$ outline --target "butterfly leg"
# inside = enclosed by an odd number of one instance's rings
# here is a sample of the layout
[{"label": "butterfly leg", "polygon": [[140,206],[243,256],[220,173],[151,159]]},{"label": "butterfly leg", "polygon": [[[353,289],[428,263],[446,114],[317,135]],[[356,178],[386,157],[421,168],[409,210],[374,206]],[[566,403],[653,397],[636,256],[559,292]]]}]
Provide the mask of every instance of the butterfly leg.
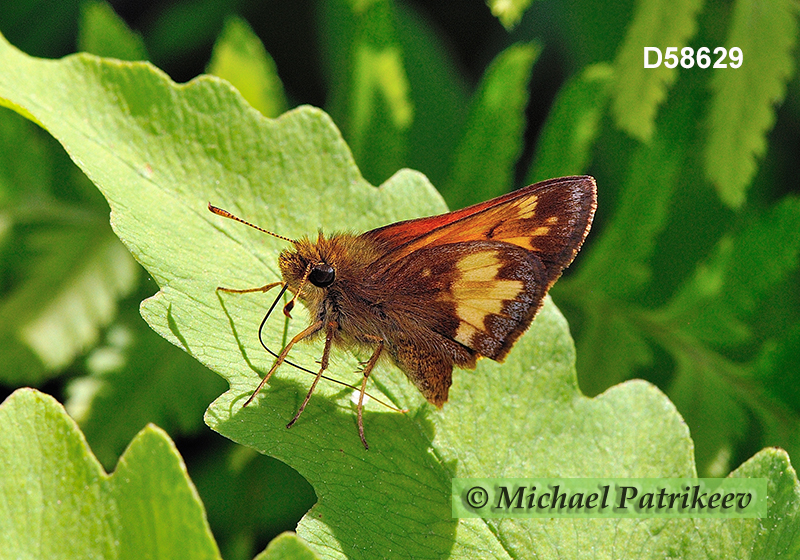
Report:
[{"label": "butterfly leg", "polygon": [[317,384],[328,366],[331,347],[338,325],[334,321],[327,324],[326,335],[326,339],[322,357],[320,361],[320,368],[303,402],[292,420],[287,424],[287,428],[290,428],[298,419],[304,410]]},{"label": "butterfly leg", "polygon": [[358,403],[357,408],[358,428],[360,437],[365,449],[370,449],[365,438],[363,422],[363,402],[367,380],[370,374],[381,354],[384,346],[383,340],[379,340],[376,348],[373,354],[367,362],[365,363],[363,371],[363,378]]},{"label": "butterfly leg", "polygon": [[280,353],[275,362],[267,374],[262,380],[254,392],[243,405],[245,407],[251,403],[263,387],[268,381],[277,368],[282,364],[294,344],[302,340],[311,336],[322,328],[322,321],[317,321],[291,339]]}]

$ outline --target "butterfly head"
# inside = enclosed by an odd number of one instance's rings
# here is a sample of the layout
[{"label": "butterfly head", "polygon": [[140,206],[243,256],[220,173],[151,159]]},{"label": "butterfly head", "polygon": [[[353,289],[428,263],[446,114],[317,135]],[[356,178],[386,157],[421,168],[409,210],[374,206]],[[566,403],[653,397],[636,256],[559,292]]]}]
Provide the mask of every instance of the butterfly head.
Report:
[{"label": "butterfly head", "polygon": [[366,268],[378,257],[374,245],[360,236],[348,233],[337,233],[327,236],[320,232],[315,240],[305,237],[292,241],[293,247],[282,252],[279,258],[279,265],[283,279],[289,291],[293,293],[311,310],[317,309],[325,299],[340,300],[339,295],[352,292],[357,286],[370,282]]},{"label": "butterfly head", "polygon": [[336,270],[333,262],[329,255],[322,254],[320,250],[320,243],[310,241],[306,236],[298,240],[293,241],[293,247],[282,251],[279,258],[279,266],[284,280],[288,285],[290,291],[297,293],[303,283],[319,288],[328,288],[336,279]]},{"label": "butterfly head", "polygon": [[279,266],[284,280],[289,290],[305,303],[307,307],[312,308],[323,300],[331,287],[335,285],[338,279],[337,274],[337,265],[340,261],[341,251],[336,241],[337,237],[327,238],[321,233],[316,241],[311,241],[306,237],[293,241],[293,248],[284,250],[279,257]]}]

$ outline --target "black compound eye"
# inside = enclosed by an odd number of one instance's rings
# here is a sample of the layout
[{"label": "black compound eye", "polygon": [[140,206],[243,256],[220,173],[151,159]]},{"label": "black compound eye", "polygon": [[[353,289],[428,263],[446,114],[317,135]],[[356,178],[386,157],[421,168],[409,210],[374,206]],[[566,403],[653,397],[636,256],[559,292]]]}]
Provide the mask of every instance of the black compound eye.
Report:
[{"label": "black compound eye", "polygon": [[335,270],[329,265],[325,263],[321,263],[314,265],[309,275],[309,281],[314,285],[321,288],[324,288],[332,284],[335,278]]}]

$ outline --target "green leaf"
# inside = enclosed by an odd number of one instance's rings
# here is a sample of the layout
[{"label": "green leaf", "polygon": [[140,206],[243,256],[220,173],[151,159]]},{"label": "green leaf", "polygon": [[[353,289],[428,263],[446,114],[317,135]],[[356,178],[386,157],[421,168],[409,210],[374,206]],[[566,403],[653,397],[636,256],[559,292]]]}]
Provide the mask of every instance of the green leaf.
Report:
[{"label": "green leaf", "polygon": [[585,173],[591,158],[591,151],[600,130],[601,121],[607,104],[609,84],[613,78],[613,69],[603,62],[587,67],[579,74],[565,83],[560,90],[554,102],[538,140],[534,160],[527,175],[526,183],[531,184],[548,178],[581,174]]},{"label": "green leaf", "polygon": [[[10,225],[4,230],[7,234],[11,224],[16,221],[12,212],[13,208],[20,205],[25,198],[36,199],[45,199],[52,189],[54,161],[51,155],[52,141],[33,124],[10,111],[0,109],[0,205],[5,223]],[[4,266],[7,261],[3,259]]]},{"label": "green leaf", "polygon": [[669,349],[677,361],[676,370],[668,391],[671,399],[680,410],[687,424],[691,426],[698,469],[702,476],[717,477],[723,476],[730,472],[736,449],[745,437],[749,421],[744,403],[735,392],[733,381],[742,377],[743,367],[732,364],[719,355],[701,347],[690,340],[677,338]]},{"label": "green leaf", "polygon": [[724,294],[727,303],[741,315],[752,313],[765,296],[797,269],[800,262],[800,199],[796,196],[788,196],[751,223],[734,240],[734,253],[737,257],[732,260],[726,270],[726,290]]},{"label": "green leaf", "polygon": [[[598,182],[599,204],[602,210],[604,200],[616,199],[603,228],[589,235],[590,250],[583,252],[572,275],[557,283],[551,292],[558,302],[580,307],[585,321],[577,324],[577,342],[580,358],[578,364],[582,389],[589,395],[597,394],[616,383],[640,375],[641,368],[653,365],[653,351],[649,348],[655,333],[649,330],[642,304],[648,289],[663,279],[653,276],[653,259],[658,255],[657,246],[670,222],[676,196],[682,185],[697,186],[685,180],[684,175],[691,176],[686,170],[694,129],[684,124],[697,118],[703,107],[702,86],[691,80],[682,80],[676,87],[676,94],[665,107],[658,120],[657,133],[649,144],[637,143],[626,160],[616,163],[624,175],[618,192],[614,193],[614,185]],[[617,158],[622,149],[615,152]]]},{"label": "green leaf", "polygon": [[86,361],[90,375],[74,379],[68,387],[67,410],[79,423],[95,454],[104,466],[111,468],[134,435],[149,422],[158,425],[174,436],[196,434],[203,428],[202,415],[209,402],[225,391],[225,383],[185,353],[180,351],[153,332],[132,308],[123,314],[107,332],[105,341],[89,354]]},{"label": "green leaf", "polygon": [[[791,401],[791,393],[781,381],[782,391],[775,395],[761,389],[770,385],[752,383],[754,377],[778,377],[781,372],[767,373],[763,363],[754,365],[733,362],[713,348],[739,347],[753,338],[749,320],[759,305],[788,279],[789,274],[797,270],[800,253],[800,200],[787,196],[777,205],[737,232],[721,239],[707,261],[700,263],[695,273],[664,307],[647,315],[647,324],[655,326],[652,330],[677,362],[677,370],[668,393],[691,427],[696,446],[698,467],[712,477],[727,473],[736,449],[745,441],[751,422],[748,414],[755,412],[767,430],[773,433],[792,431],[796,415],[782,402]],[[782,437],[777,441],[792,441],[790,437]]]},{"label": "green leaf", "polygon": [[166,434],[154,426],[148,426],[135,437],[112,475],[106,474],[90,451],[78,428],[58,403],[51,397],[30,389],[14,392],[0,407],[0,496],[0,547],[7,558],[131,558],[220,558],[205,518],[203,508],[187,475],[181,457]]},{"label": "green leaf", "polygon": [[[450,479],[473,476],[693,476],[692,445],[686,426],[664,395],[647,383],[632,381],[591,400],[577,392],[573,347],[567,324],[549,300],[503,365],[483,359],[474,372],[456,372],[449,405],[436,411],[389,362],[378,367],[368,391],[409,410],[406,414],[388,411],[372,399],[365,407],[365,423],[371,450],[364,450],[358,438],[350,392],[323,381],[299,421],[290,431],[285,426],[306,394],[310,376],[282,367],[252,406],[241,406],[273,361],[258,344],[256,332],[273,295],[218,293],[216,286],[251,288],[279,278],[275,259],[286,243],[206,212],[208,200],[289,237],[344,228],[362,230],[405,218],[445,210],[433,187],[419,174],[404,170],[376,190],[364,181],[338,131],[323,112],[305,106],[270,121],[251,109],[235,91],[214,78],[201,78],[179,86],[148,64],[105,61],[83,55],[54,62],[31,59],[3,42],[0,46],[0,95],[32,112],[58,139],[109,199],[114,228],[162,289],[143,304],[143,314],[156,330],[229,380],[231,389],[215,401],[206,413],[206,422],[225,436],[286,462],[311,482],[319,500],[298,526],[298,533],[319,554],[331,558],[414,558],[633,557],[699,557],[693,551],[733,546],[728,527],[682,520],[665,524],[659,520],[506,520],[501,523],[451,518]],[[330,374],[357,383],[359,356],[336,351]],[[263,336],[269,348],[279,348],[284,337],[284,320],[272,317]],[[297,347],[291,358],[311,367],[320,355],[320,342]],[[766,537],[757,527],[736,545],[759,546]],[[299,305],[287,332],[296,333],[309,319]],[[781,501],[772,518],[795,520],[790,505]],[[782,551],[792,551],[797,539],[789,534],[779,543]],[[782,481],[796,491],[797,481],[791,472]]]},{"label": "green leaf", "polygon": [[[54,249],[48,260],[40,263],[42,273],[51,279],[54,272],[69,271],[69,275],[62,278],[60,283],[44,282],[41,276],[12,295],[3,314],[19,310],[15,317],[25,317],[17,332],[18,336],[38,357],[47,369],[57,370],[66,366],[80,353],[97,340],[99,328],[109,323],[116,312],[116,300],[128,294],[138,282],[139,270],[123,246],[104,228],[100,231],[88,227],[84,232],[67,233],[58,237],[44,236],[34,240],[38,247],[50,247]],[[41,293],[50,297],[37,309],[28,308],[24,312],[20,308],[41,299]]]},{"label": "green leaf", "polygon": [[[548,555],[567,544],[576,527],[566,523],[515,522],[487,528],[480,522],[449,519],[449,478],[486,473],[501,476],[524,473],[528,476],[599,476],[612,473],[635,472],[643,476],[691,475],[691,453],[687,435],[669,403],[653,388],[640,382],[621,387],[593,401],[577,396],[572,362],[574,357],[564,321],[549,303],[504,366],[483,361],[476,372],[460,372],[453,381],[453,401],[440,413],[431,411],[396,372],[380,371],[380,387],[412,410],[406,417],[376,409],[365,415],[371,450],[360,448],[346,394],[337,396],[340,403],[322,401],[317,393],[298,424],[287,434],[284,426],[305,390],[285,380],[272,385],[262,405],[270,411],[239,409],[240,397],[229,393],[214,403],[208,414],[209,423],[223,434],[274,455],[294,466],[314,484],[319,502],[298,528],[298,533],[320,550],[342,550],[330,557],[368,557],[394,555],[401,557],[429,557],[450,549],[453,557],[507,557],[500,544],[514,556]],[[578,529],[599,536],[601,549],[612,545],[613,533],[635,534],[637,523]],[[382,514],[389,523],[359,521]],[[631,549],[643,546],[642,540],[633,541]],[[552,538],[541,538],[546,531]]]},{"label": "green leaf", "polygon": [[595,243],[593,251],[583,257],[579,271],[569,282],[570,290],[581,292],[589,286],[612,298],[627,298],[643,288],[650,279],[649,260],[653,252],[657,237],[666,223],[671,199],[678,185],[678,175],[684,154],[680,146],[659,136],[651,145],[642,145],[637,149],[629,166],[615,212]]},{"label": "green leaf", "polygon": [[525,11],[530,5],[533,0],[487,0],[487,4],[490,8],[493,15],[498,18],[506,29],[511,30],[519,23]]},{"label": "green leaf", "polygon": [[617,125],[633,137],[647,142],[653,135],[657,109],[663,102],[671,85],[675,82],[680,66],[670,69],[663,62],[657,69],[644,68],[643,55],[645,47],[658,47],[665,56],[667,47],[677,47],[677,57],[695,34],[697,25],[696,19],[703,4],[702,0],[638,0],[633,18],[624,41],[617,54],[614,66],[615,83],[613,87],[612,109]]},{"label": "green leaf", "polygon": [[523,138],[526,120],[525,111],[529,99],[528,86],[532,69],[540,51],[538,46],[527,44],[518,44],[509,47],[497,56],[485,72],[478,89],[473,98],[467,123],[458,147],[453,157],[452,169],[448,182],[442,187],[442,193],[451,208],[459,208],[509,192],[513,186],[515,165],[522,150]]},{"label": "green leaf", "polygon": [[382,101],[372,105],[376,111],[363,152],[354,150],[357,162],[366,179],[376,183],[382,181],[400,167],[409,167],[423,171],[436,186],[443,185],[450,171],[450,160],[458,140],[454,132],[462,129],[467,116],[469,88],[466,79],[459,74],[457,64],[448,46],[438,36],[434,27],[409,4],[398,4],[383,20],[352,6],[356,3],[341,1],[321,3],[319,12],[321,51],[330,91],[327,109],[352,147],[350,107],[353,103],[352,58],[358,34],[373,28],[375,35],[386,34],[390,37],[386,44],[397,45],[401,53],[408,82],[409,105],[413,108],[413,118],[408,128],[397,133],[394,124],[386,121],[388,114]]},{"label": "green leaf", "polygon": [[800,387],[795,381],[794,374],[796,370],[796,364],[800,362],[800,325],[796,325],[787,332],[783,333],[781,337],[765,347],[758,359],[755,376],[776,398],[780,398],[796,411],[800,412]]},{"label": "green leaf", "polygon": [[[560,297],[579,299],[592,292],[603,294],[601,301],[587,301],[589,305],[607,305],[608,299],[633,301],[650,283],[652,271],[651,262],[660,235],[668,222],[674,196],[680,186],[687,184],[684,178],[689,161],[689,148],[694,137],[694,130],[684,124],[695,120],[702,110],[702,87],[695,81],[683,79],[676,89],[675,99],[668,103],[658,122],[658,132],[650,143],[637,145],[627,163],[623,166],[624,180],[617,195],[616,206],[598,238],[592,240],[592,250],[581,257],[579,270],[573,276],[557,285]],[[598,187],[600,204],[605,196],[602,182]]]},{"label": "green leaf", "polygon": [[790,558],[800,556],[800,536],[797,531],[800,526],[800,488],[795,470],[790,463],[788,455],[781,449],[773,448],[762,450],[732,473],[730,477],[747,478],[767,478],[768,482],[767,490],[769,515],[766,519],[745,519],[730,523],[719,522],[706,524],[721,532],[725,531],[731,545],[718,557],[732,557],[744,550],[748,551],[751,558]]},{"label": "green leaf", "polygon": [[760,303],[793,272],[797,270],[800,263],[800,198],[786,197],[774,207],[760,216],[734,235],[724,237],[706,262],[701,263],[695,273],[660,313],[662,321],[681,326],[682,331],[693,338],[715,344],[727,345],[740,344],[750,337],[750,329],[742,322],[750,317]]},{"label": "green leaf", "polygon": [[729,345],[740,344],[748,339],[751,333],[748,327],[740,320],[724,300],[724,290],[728,281],[727,272],[731,265],[732,260],[738,258],[731,239],[726,236],[718,242],[714,252],[706,261],[699,263],[692,277],[680,287],[663,309],[657,312],[656,322],[678,329],[692,337],[712,344]]},{"label": "green leaf", "polygon": [[787,84],[794,71],[795,58],[794,53],[798,35],[797,4],[789,0],[776,0],[766,3],[750,0],[737,0],[733,11],[731,27],[725,47],[729,50],[735,47],[740,49],[743,57],[741,67],[733,69],[730,57],[726,58],[727,68],[715,69],[711,84],[714,94],[708,117],[710,134],[705,150],[706,173],[716,187],[722,202],[736,209],[741,206],[757,168],[756,160],[765,154],[767,144],[766,135],[775,122],[775,110],[785,97]]},{"label": "green leaf", "polygon": [[[662,336],[661,342],[677,363],[668,393],[690,427],[695,445],[697,467],[702,477],[722,477],[737,463],[751,431],[758,429],[766,432],[761,440],[769,444],[776,442],[789,442],[792,449],[798,448],[790,442],[797,442],[799,417],[796,408],[792,410],[791,392],[779,396],[767,390],[768,383],[753,383],[765,374],[765,364],[737,363],[680,331],[669,332],[670,327],[661,325],[661,329],[669,334]],[[770,375],[777,376],[781,371],[772,371]]]},{"label": "green leaf", "polygon": [[265,551],[256,556],[255,560],[315,560],[319,558],[295,533],[286,532],[273,539]]},{"label": "green leaf", "polygon": [[[764,442],[771,445],[779,445],[785,448],[791,456],[797,456],[800,450],[800,386],[796,381],[797,364],[800,363],[800,325],[794,325],[775,340],[770,340],[763,346],[754,366],[752,379],[755,386],[764,388],[765,393],[783,406],[775,406],[760,416],[766,417]],[[769,415],[780,417],[775,418]]]},{"label": "green leaf", "polygon": [[88,0],[81,5],[81,19],[79,25],[78,50],[98,55],[125,60],[147,60],[148,56],[142,37],[137,33],[133,32],[127,25],[114,11],[111,5],[104,1]]},{"label": "green leaf", "polygon": [[252,106],[268,117],[276,117],[287,110],[288,103],[285,97],[282,83],[278,75],[276,66],[258,37],[243,18],[229,17],[214,47],[207,71],[230,82]]}]

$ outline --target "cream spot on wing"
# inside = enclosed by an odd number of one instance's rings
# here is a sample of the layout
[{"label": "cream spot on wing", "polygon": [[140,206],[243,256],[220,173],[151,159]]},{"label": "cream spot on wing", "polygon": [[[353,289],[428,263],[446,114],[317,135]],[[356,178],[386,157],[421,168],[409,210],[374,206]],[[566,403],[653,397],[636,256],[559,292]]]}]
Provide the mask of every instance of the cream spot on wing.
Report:
[{"label": "cream spot on wing", "polygon": [[496,251],[482,251],[465,256],[457,264],[457,268],[461,273],[461,278],[465,278],[473,281],[490,281],[495,278],[502,264],[499,259]]},{"label": "cream spot on wing", "polygon": [[531,234],[531,235],[535,237],[538,236],[543,236],[548,234],[550,230],[550,227],[546,226],[540,226],[535,229]]},{"label": "cream spot on wing", "polygon": [[558,223],[559,219],[557,215],[556,217],[555,215],[550,217],[544,222],[547,223],[549,225],[553,225],[557,223]]},{"label": "cream spot on wing", "polygon": [[487,331],[486,320],[490,315],[501,315],[506,302],[514,300],[525,289],[521,280],[497,279],[502,265],[499,255],[496,251],[483,251],[463,257],[456,265],[458,276],[454,279],[446,293],[442,295],[444,299],[452,300],[456,305],[456,314],[459,319],[459,324],[454,339],[468,346],[472,345],[477,334]]},{"label": "cream spot on wing", "polygon": [[475,327],[479,330],[484,330],[484,321],[487,313],[471,305],[468,305],[463,302],[459,302],[457,306],[456,313],[461,323],[467,323]]},{"label": "cream spot on wing", "polygon": [[495,280],[489,284],[485,282],[477,282],[461,279],[451,284],[451,289],[453,293],[458,295],[458,300],[511,300],[517,297],[523,291],[523,285],[522,281],[516,280]]},{"label": "cream spot on wing", "polygon": [[473,338],[480,333],[476,328],[469,324],[462,321],[459,324],[458,328],[453,339],[469,347],[473,344]]},{"label": "cream spot on wing", "polygon": [[484,299],[478,299],[464,300],[459,302],[459,309],[464,308],[469,308],[477,311],[481,313],[481,323],[471,323],[475,326],[481,326],[487,314],[498,314],[502,312],[503,304],[503,300]]},{"label": "cream spot on wing", "polygon": [[534,216],[538,201],[538,197],[534,195],[522,199],[517,203],[516,208],[518,212],[517,219],[528,219]]}]

